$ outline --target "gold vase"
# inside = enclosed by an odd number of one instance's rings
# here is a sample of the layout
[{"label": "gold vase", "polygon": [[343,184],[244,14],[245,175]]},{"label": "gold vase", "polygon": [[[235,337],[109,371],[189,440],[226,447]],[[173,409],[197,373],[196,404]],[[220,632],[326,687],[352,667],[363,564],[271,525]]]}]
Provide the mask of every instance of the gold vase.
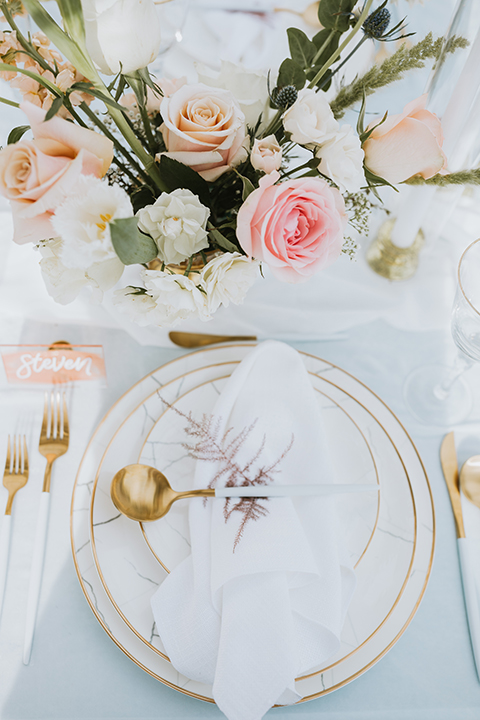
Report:
[{"label": "gold vase", "polygon": [[[198,273],[200,273],[205,265],[203,258],[198,254],[194,259],[191,265],[188,274],[188,278],[198,276]],[[189,261],[185,261],[178,264],[169,264],[165,267],[174,274],[184,275],[188,267]],[[164,265],[162,261],[157,257],[148,263],[148,269],[153,270],[161,270]],[[217,250],[211,250],[204,253],[208,262],[214,258],[222,254],[222,252]]]},{"label": "gold vase", "polygon": [[382,225],[378,234],[369,247],[366,255],[366,259],[371,268],[378,274],[393,281],[407,280],[415,274],[418,266],[420,251],[424,244],[425,236],[420,228],[412,244],[407,247],[399,247],[392,242],[391,237],[396,218],[388,220]]}]

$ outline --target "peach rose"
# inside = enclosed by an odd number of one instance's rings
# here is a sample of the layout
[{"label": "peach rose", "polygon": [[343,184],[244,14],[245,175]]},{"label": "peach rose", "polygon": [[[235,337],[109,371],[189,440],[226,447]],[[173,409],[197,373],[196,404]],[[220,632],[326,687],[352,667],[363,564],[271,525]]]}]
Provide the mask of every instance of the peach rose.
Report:
[{"label": "peach rose", "polygon": [[270,134],[268,137],[261,139],[255,139],[253,147],[250,156],[250,160],[253,167],[258,170],[268,173],[279,169],[282,161],[282,150],[275,136]]},{"label": "peach rose", "polygon": [[[423,95],[406,105],[401,114],[389,116],[385,122],[375,129],[363,145],[366,166],[371,172],[393,184],[402,182],[415,175],[420,175],[427,180],[446,167],[447,159],[442,150],[443,136],[441,124],[437,116],[425,109],[427,96]],[[378,120],[369,125],[374,125]]]},{"label": "peach rose", "polygon": [[168,97],[164,97],[161,103],[160,110],[164,122],[161,129],[167,150],[165,154],[193,168],[207,181],[214,181],[222,174],[245,159],[247,155],[244,145],[246,136],[244,115],[230,91],[209,87],[200,83],[193,85],[185,85]]},{"label": "peach rose", "polygon": [[278,279],[293,283],[306,281],[310,276],[333,263],[340,255],[343,242],[343,234],[347,220],[343,198],[338,191],[319,178],[298,178],[275,185],[280,176],[275,170],[261,179],[258,188],[250,194],[240,209],[237,218],[237,236],[241,246],[248,256],[265,262]]},{"label": "peach rose", "polygon": [[106,172],[113,158],[113,143],[100,134],[56,117],[44,123],[45,111],[25,101],[20,106],[27,116],[34,136],[34,140],[24,140],[6,147],[0,151],[0,193],[11,201],[14,224],[14,240],[18,243],[35,242],[52,237],[55,233],[50,221],[54,210],[66,199],[80,174],[102,177]]}]

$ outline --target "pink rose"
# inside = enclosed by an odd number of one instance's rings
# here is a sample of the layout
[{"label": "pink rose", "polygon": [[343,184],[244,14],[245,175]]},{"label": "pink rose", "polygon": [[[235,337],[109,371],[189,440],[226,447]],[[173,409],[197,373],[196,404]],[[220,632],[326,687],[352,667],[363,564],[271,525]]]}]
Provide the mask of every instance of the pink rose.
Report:
[{"label": "pink rose", "polygon": [[164,122],[161,129],[167,150],[166,155],[193,168],[207,181],[212,181],[247,157],[244,145],[246,136],[244,115],[232,94],[228,91],[217,88],[212,88],[202,84],[183,85],[169,97],[164,97],[161,103],[160,110]]},{"label": "pink rose", "polygon": [[14,224],[14,240],[18,243],[35,242],[56,236],[50,220],[54,211],[70,193],[80,174],[102,177],[106,172],[113,158],[113,143],[102,135],[56,117],[44,123],[45,111],[25,101],[20,106],[29,119],[35,140],[24,140],[6,147],[0,151],[0,193],[11,201]]},{"label": "pink rose", "polygon": [[447,159],[442,150],[443,136],[441,124],[437,116],[425,109],[427,96],[423,95],[406,105],[401,114],[389,116],[385,122],[375,129],[363,145],[366,166],[371,172],[393,184],[402,182],[415,175],[420,175],[427,180],[446,167]]},{"label": "pink rose", "polygon": [[278,279],[293,283],[306,281],[313,274],[330,265],[340,256],[343,240],[343,234],[347,220],[343,198],[338,191],[319,178],[298,178],[274,185],[279,178],[279,173],[275,171],[261,178],[258,188],[250,194],[239,210],[237,221],[237,236],[241,246],[248,256],[266,262]]}]

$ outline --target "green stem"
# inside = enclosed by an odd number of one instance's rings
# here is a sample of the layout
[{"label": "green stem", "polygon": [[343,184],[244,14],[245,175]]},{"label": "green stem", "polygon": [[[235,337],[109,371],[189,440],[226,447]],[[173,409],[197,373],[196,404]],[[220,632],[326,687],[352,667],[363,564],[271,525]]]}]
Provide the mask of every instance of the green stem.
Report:
[{"label": "green stem", "polygon": [[370,8],[374,0],[367,0],[356,24],[345,40],[337,49],[326,62],[319,71],[310,83],[309,88],[315,87],[319,81],[330,67],[338,58],[360,29],[368,16]]},{"label": "green stem", "polygon": [[20,44],[26,51],[44,70],[52,72],[55,76],[55,73],[43,57],[37,52],[32,44],[22,34],[14,20],[7,6],[4,2],[0,2],[0,6],[4,15],[5,19],[11,28],[15,31],[17,39]]},{"label": "green stem", "polygon": [[139,105],[139,109],[142,120],[143,125],[145,132],[147,142],[150,150],[155,151],[156,142],[152,132],[151,127],[150,121],[145,107]]},{"label": "green stem", "polygon": [[85,102],[82,102],[81,107],[82,110],[96,126],[100,128],[103,134],[112,141],[116,149],[125,157],[128,162],[142,177],[149,185],[150,179],[141,167],[134,159],[127,150],[108,129],[105,125],[94,113]]},{"label": "green stem", "polygon": [[262,137],[266,137],[271,134],[275,133],[281,126],[281,118],[285,110],[279,109],[266,129],[262,134]]},{"label": "green stem", "polygon": [[329,78],[325,78],[322,83],[319,83],[318,88],[319,90],[323,88],[331,78],[335,74],[342,68],[355,53],[368,38],[368,36],[364,35],[354,48],[348,55],[335,69],[332,74]]},{"label": "green stem", "polygon": [[336,32],[334,29],[331,29],[329,34],[327,38],[315,55],[311,64],[314,67],[317,61],[321,56],[331,41]]},{"label": "green stem", "polygon": [[283,180],[293,174],[307,168],[312,169],[311,164],[310,166],[310,161],[309,161],[304,164],[295,168],[294,168],[283,174],[282,173],[281,179]]},{"label": "green stem", "polygon": [[[147,173],[155,184],[157,188],[163,192],[168,192],[168,189],[162,179],[153,157],[144,149],[142,144],[130,127],[122,112],[108,105],[106,107],[107,111],[110,115],[132,150],[144,167]],[[99,77],[93,83],[94,87],[102,93],[109,94],[106,87]]]},{"label": "green stem", "polygon": [[0,97],[0,102],[13,107],[20,108],[20,107],[19,103]]}]

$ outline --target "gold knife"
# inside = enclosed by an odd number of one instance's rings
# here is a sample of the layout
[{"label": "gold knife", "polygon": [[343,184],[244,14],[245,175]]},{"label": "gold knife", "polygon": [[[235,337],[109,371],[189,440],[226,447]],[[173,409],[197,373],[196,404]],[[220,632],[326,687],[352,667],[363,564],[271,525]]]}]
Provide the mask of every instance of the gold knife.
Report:
[{"label": "gold knife", "polygon": [[258,337],[254,336],[233,336],[211,335],[200,333],[178,332],[169,332],[169,337],[172,342],[182,347],[191,348],[201,347],[218,343],[256,341]]},{"label": "gold knife", "polygon": [[457,538],[465,538],[465,534],[461,504],[461,499],[459,485],[459,478],[458,467],[454,436],[453,431],[444,436],[440,450],[440,457],[443,472],[450,498],[456,527]]}]

